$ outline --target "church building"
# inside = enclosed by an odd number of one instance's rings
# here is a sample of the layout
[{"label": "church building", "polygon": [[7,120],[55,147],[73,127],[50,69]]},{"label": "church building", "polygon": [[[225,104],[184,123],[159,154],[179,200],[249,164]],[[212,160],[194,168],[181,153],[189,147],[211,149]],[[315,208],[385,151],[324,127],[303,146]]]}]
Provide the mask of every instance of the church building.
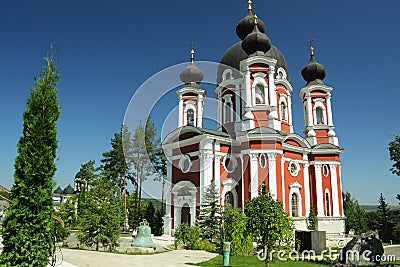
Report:
[{"label": "church building", "polygon": [[[228,203],[237,208],[244,208],[246,201],[259,195],[261,185],[264,181],[274,198],[283,203],[283,207],[294,222],[297,230],[306,230],[308,217],[312,206],[317,217],[317,230],[326,231],[328,235],[344,234],[344,216],[342,194],[340,154],[344,151],[338,142],[334,127],[331,99],[333,88],[323,82],[326,75],[324,66],[315,60],[313,48],[310,43],[310,62],[300,71],[306,83],[299,90],[292,88],[287,64],[285,58],[279,49],[271,43],[265,32],[265,24],[253,13],[251,1],[248,1],[248,14],[237,23],[236,32],[241,40],[227,49],[220,62],[217,77],[217,85],[214,91],[217,102],[218,129],[214,130],[203,128],[203,113],[206,93],[201,84],[205,74],[195,65],[192,49],[192,60],[181,73],[182,87],[176,91],[178,96],[179,116],[176,130],[167,135],[163,142],[164,150],[168,158],[166,191],[166,215],[164,219],[164,233],[169,235],[182,223],[194,225],[200,209],[205,189],[214,181],[220,196],[219,200],[221,207]],[[295,133],[293,128],[292,113],[292,97],[301,97],[303,109],[295,112],[304,112],[304,136]]]}]

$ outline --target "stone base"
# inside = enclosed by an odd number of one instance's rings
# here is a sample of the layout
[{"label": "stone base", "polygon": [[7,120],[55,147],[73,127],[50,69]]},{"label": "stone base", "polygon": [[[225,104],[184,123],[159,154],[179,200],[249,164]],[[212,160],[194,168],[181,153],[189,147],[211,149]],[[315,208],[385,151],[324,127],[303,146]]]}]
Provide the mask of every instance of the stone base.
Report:
[{"label": "stone base", "polygon": [[152,248],[140,247],[128,247],[126,250],[127,253],[154,253],[155,251],[156,250]]}]

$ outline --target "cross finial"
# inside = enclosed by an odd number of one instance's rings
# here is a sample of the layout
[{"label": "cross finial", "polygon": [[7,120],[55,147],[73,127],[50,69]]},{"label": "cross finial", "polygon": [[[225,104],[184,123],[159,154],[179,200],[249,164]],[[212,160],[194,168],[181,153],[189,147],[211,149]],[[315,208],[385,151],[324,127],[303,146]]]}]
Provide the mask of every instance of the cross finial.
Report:
[{"label": "cross finial", "polygon": [[310,38],[309,42],[310,46],[310,50],[311,56],[314,56],[314,49],[312,45],[312,43],[316,40],[314,38]]},{"label": "cross finial", "polygon": [[190,54],[191,52],[191,63],[194,63],[194,52],[195,54],[194,49],[194,43],[192,40],[192,48]]}]

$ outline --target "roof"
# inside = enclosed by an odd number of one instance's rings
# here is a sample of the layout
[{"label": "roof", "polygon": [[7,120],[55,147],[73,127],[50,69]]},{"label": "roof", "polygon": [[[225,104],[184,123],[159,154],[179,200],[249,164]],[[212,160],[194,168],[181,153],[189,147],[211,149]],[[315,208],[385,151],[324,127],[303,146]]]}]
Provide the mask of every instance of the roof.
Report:
[{"label": "roof", "polygon": [[74,193],[74,189],[72,188],[70,184],[63,190],[63,194],[68,195],[72,194]]},{"label": "roof", "polygon": [[60,187],[59,185],[54,191],[53,194],[62,194],[63,192],[63,191]]}]

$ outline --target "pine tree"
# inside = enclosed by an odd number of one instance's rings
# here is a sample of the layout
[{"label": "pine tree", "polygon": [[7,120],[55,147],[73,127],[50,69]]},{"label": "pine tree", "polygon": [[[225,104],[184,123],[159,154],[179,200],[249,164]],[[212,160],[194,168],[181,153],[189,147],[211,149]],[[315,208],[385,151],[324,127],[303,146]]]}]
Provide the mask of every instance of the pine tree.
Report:
[{"label": "pine tree", "polygon": [[95,161],[93,160],[89,160],[88,162],[81,164],[80,170],[79,170],[75,176],[75,180],[77,185],[77,194],[78,192],[77,201],[77,215],[80,216],[82,209],[85,207],[80,204],[85,201],[86,195],[88,191],[93,187],[96,180],[97,180],[99,168],[95,167]]},{"label": "pine tree", "polygon": [[392,229],[393,225],[391,221],[390,210],[386,201],[381,192],[379,200],[378,212],[377,210],[379,216],[378,223],[378,229],[380,237],[381,238],[383,242],[389,242],[392,238]]},{"label": "pine tree", "polygon": [[201,206],[199,215],[197,219],[197,224],[201,230],[200,236],[203,240],[207,240],[212,243],[219,245],[221,228],[221,222],[220,207],[218,202],[219,194],[216,186],[214,180],[212,180],[210,185],[205,188],[203,195],[203,202]]},{"label": "pine tree", "polygon": [[53,244],[52,238],[53,234],[53,223],[52,219],[53,205],[52,192],[55,184],[53,178],[56,171],[56,166],[55,162],[57,146],[57,129],[56,122],[60,113],[56,86],[59,80],[60,76],[57,70],[57,63],[52,55],[45,57],[46,64],[38,77],[35,77],[35,84],[28,99],[25,113],[23,115],[23,134],[18,143],[18,155],[15,160],[14,184],[11,191],[11,202],[7,212],[7,217],[3,224],[3,243],[4,247],[1,257],[1,266],[46,266],[48,259],[52,252]]}]

